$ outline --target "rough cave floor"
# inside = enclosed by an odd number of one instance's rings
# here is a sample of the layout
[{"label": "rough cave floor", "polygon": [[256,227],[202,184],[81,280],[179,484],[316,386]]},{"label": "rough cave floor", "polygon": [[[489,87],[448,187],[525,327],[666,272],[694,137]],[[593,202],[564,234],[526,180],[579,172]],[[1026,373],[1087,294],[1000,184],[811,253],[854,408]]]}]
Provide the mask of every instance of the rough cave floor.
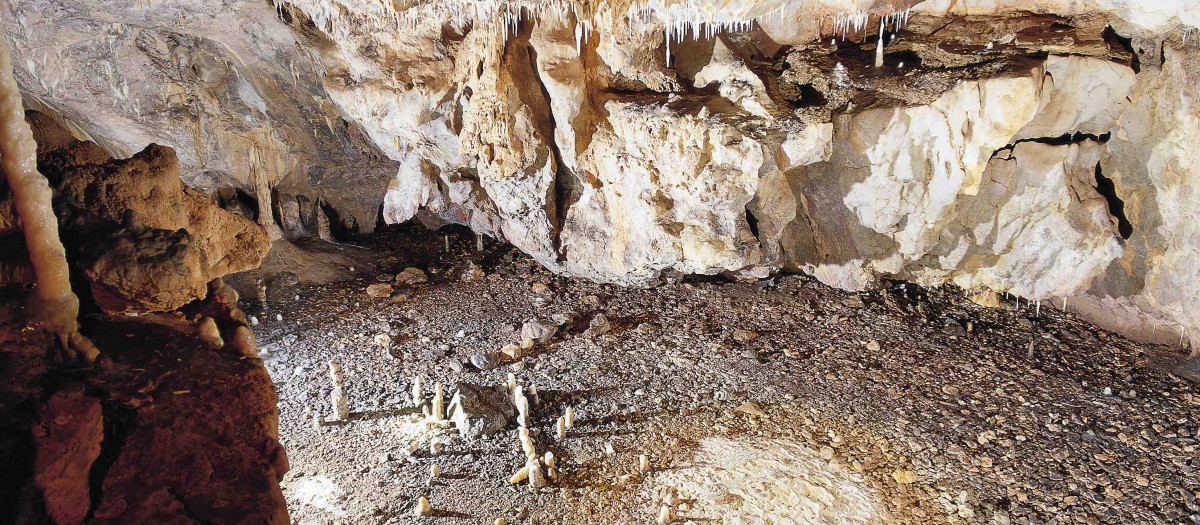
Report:
[{"label": "rough cave floor", "polygon": [[[399,228],[346,244],[277,248],[261,270],[229,279],[242,290],[261,277],[268,284],[265,306],[243,290],[241,307],[261,322],[255,329],[267,367],[279,390],[281,438],[293,467],[282,482],[293,522],[303,523],[515,523],[653,523],[663,488],[674,487],[682,501],[674,507],[677,523],[862,523],[904,522],[1063,523],[1176,523],[1200,521],[1197,434],[1200,430],[1200,387],[1163,372],[1180,357],[1178,349],[1135,343],[1043,303],[1040,312],[1009,299],[998,308],[979,307],[955,289],[928,290],[897,282],[883,291],[855,294],[833,290],[803,276],[787,275],[752,284],[690,277],[653,289],[629,289],[554,276],[511,249],[490,242],[476,253],[474,236],[462,230],[449,234],[449,253],[443,234]],[[456,382],[503,385],[509,372],[537,391],[531,430],[539,452],[553,451],[563,473],[540,492],[508,480],[525,463],[514,425],[490,437],[463,440],[452,427],[430,429],[414,420],[410,391],[413,376],[422,375],[428,394],[439,380],[451,395]],[[470,359],[516,341],[523,322],[569,319],[554,337],[519,359],[482,371]],[[314,425],[314,410],[329,418],[328,360],[344,368],[352,415],[348,422]],[[427,271],[429,282],[381,299],[366,294],[367,285],[387,281],[410,265]],[[575,428],[556,440],[554,423],[567,406],[575,407]],[[428,496],[435,517],[415,518],[411,512],[419,496]],[[278,273],[303,256],[312,275]],[[587,329],[598,313],[612,325],[602,336]],[[462,280],[468,260],[478,264],[487,275]],[[652,471],[638,474],[638,455],[647,454]],[[433,438],[444,444],[439,454],[429,452]],[[442,474],[429,483],[434,463]]]}]

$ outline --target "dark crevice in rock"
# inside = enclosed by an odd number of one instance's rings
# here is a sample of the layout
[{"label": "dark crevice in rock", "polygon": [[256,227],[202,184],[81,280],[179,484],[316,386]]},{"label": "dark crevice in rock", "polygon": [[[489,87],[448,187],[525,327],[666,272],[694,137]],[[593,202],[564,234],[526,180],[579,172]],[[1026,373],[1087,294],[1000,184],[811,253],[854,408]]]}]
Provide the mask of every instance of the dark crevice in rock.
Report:
[{"label": "dark crevice in rock", "polygon": [[1101,163],[1097,163],[1095,169],[1096,191],[1107,200],[1109,213],[1118,221],[1118,230],[1122,238],[1129,239],[1132,234],[1133,227],[1124,212],[1124,201],[1116,194],[1114,182],[1102,173]]},{"label": "dark crevice in rock", "polygon": [[745,218],[751,233],[755,238],[759,237],[760,233],[758,225],[759,222],[750,209],[748,205],[745,212]]},{"label": "dark crevice in rock", "polygon": [[553,185],[553,209],[550,217],[553,222],[553,248],[558,262],[565,262],[565,256],[561,248],[562,232],[569,208],[580,198],[579,184],[571,170],[566,166],[556,140],[557,123],[552,108],[548,106],[551,97],[538,69],[537,53],[533,46],[528,46],[528,63],[532,72],[531,76],[542,96],[542,100],[546,103],[545,112],[548,125],[546,142],[552,154],[555,170]]},{"label": "dark crevice in rock", "polygon": [[89,495],[90,499],[88,513],[89,519],[93,518],[94,513],[103,499],[103,484],[110,470],[120,455],[128,434],[129,426],[136,415],[134,410],[118,404],[109,402],[102,402],[101,406],[103,421],[103,438],[99,455],[92,465],[88,475]]},{"label": "dark crevice in rock", "polygon": [[1132,38],[1120,36],[1111,26],[1107,26],[1102,35],[1104,39],[1111,47],[1118,47],[1124,50],[1129,56],[1129,65],[1135,73],[1140,73],[1141,67],[1139,55],[1132,46]]},{"label": "dark crevice in rock", "polygon": [[997,158],[1001,153],[1010,153],[1015,149],[1016,145],[1021,143],[1030,142],[1056,146],[1061,146],[1091,141],[1103,144],[1108,142],[1112,134],[1107,132],[1099,135],[1080,132],[1064,134],[1056,137],[1041,137],[1022,139],[1006,145],[994,151],[991,157],[993,159]]}]

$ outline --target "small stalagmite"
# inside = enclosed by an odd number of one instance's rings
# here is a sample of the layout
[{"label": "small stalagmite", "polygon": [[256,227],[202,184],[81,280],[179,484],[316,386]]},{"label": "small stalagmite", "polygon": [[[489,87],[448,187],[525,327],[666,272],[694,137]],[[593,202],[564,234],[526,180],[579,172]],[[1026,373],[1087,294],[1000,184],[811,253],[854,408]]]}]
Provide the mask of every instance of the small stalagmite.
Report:
[{"label": "small stalagmite", "polygon": [[564,417],[565,429],[573,429],[573,424],[574,416],[573,407],[568,406],[565,411]]},{"label": "small stalagmite", "polygon": [[523,395],[517,403],[518,415],[518,424],[522,427],[526,427],[530,426],[529,399]]},{"label": "small stalagmite", "polygon": [[414,379],[412,389],[412,399],[414,406],[420,406],[423,401],[423,389],[421,376],[415,376]]},{"label": "small stalagmite", "polygon": [[672,515],[670,507],[664,505],[660,509],[660,511],[656,520],[656,523],[660,525],[666,525],[672,521]]},{"label": "small stalagmite", "polygon": [[253,333],[246,325],[239,325],[234,331],[233,337],[231,342],[234,349],[236,349],[241,355],[252,358],[258,358],[259,356]]},{"label": "small stalagmite", "polygon": [[428,500],[425,496],[421,496],[416,505],[413,512],[414,516],[422,517],[423,516],[430,516],[433,514],[433,510]]},{"label": "small stalagmite", "polygon": [[217,326],[214,320],[210,317],[202,317],[198,323],[198,334],[200,339],[211,346],[217,348],[224,347],[224,342]]},{"label": "small stalagmite", "polygon": [[650,468],[648,458],[646,454],[641,454],[638,459],[638,471],[644,474],[649,472]]},{"label": "small stalagmite", "polygon": [[561,440],[565,438],[566,432],[565,421],[563,417],[559,417],[556,422],[556,434],[557,438]]},{"label": "small stalagmite", "polygon": [[518,427],[518,435],[524,454],[527,456],[535,454],[535,448],[527,428],[523,427]]},{"label": "small stalagmite", "polygon": [[333,361],[329,361],[329,374],[333,387],[330,399],[335,421],[339,420],[343,421],[349,419],[348,397],[344,391],[344,378],[340,366]]},{"label": "small stalagmite", "polygon": [[432,415],[433,420],[437,422],[445,421],[444,399],[443,386],[441,382],[437,382],[435,386],[435,393],[433,401]]},{"label": "small stalagmite", "polygon": [[546,486],[546,482],[543,473],[540,462],[536,457],[527,459],[529,486],[532,491]]},{"label": "small stalagmite", "polygon": [[510,483],[515,484],[527,479],[529,474],[529,470],[528,463],[510,477]]}]

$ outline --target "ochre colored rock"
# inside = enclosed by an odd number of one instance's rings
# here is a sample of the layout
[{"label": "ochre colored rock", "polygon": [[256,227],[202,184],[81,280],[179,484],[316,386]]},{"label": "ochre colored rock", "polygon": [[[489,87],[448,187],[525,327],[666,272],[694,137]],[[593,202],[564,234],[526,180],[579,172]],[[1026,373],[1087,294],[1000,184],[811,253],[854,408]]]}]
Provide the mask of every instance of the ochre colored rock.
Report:
[{"label": "ochre colored rock", "polygon": [[57,199],[65,204],[79,220],[66,223],[80,246],[86,278],[91,282],[94,296],[103,310],[112,313],[132,311],[168,311],[205,296],[207,282],[224,275],[255,268],[269,248],[269,239],[262,228],[247,218],[214,205],[209,197],[185,186],[179,178],[177,160],[172,149],[153,145],[129,159],[110,159],[93,143],[77,142],[47,155],[41,162],[44,171],[58,182]]}]

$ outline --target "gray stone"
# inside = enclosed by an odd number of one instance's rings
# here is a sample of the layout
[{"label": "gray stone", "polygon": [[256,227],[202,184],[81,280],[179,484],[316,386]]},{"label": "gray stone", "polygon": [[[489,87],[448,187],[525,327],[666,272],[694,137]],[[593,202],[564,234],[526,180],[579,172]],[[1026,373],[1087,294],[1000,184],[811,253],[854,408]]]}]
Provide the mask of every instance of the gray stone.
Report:
[{"label": "gray stone", "polygon": [[450,419],[465,438],[474,439],[495,433],[507,427],[513,420],[516,410],[507,392],[497,387],[483,387],[463,382],[457,384],[455,393],[448,408]]},{"label": "gray stone", "polygon": [[492,351],[484,350],[478,352],[471,356],[470,360],[472,365],[473,365],[481,370],[490,370],[496,368],[500,363],[499,357]]}]

